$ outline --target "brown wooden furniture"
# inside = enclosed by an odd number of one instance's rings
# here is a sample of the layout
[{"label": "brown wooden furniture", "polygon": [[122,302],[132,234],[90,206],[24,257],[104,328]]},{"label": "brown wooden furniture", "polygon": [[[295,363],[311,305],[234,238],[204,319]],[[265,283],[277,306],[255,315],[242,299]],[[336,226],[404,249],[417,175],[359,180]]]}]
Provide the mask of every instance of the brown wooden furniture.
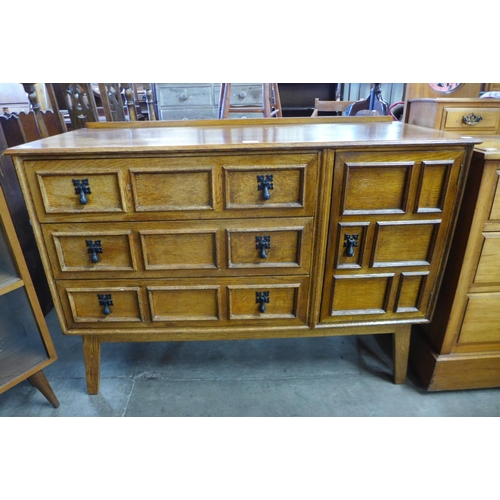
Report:
[{"label": "brown wooden furniture", "polygon": [[429,98],[425,99],[411,99],[406,103],[405,121],[410,124],[463,134],[472,135],[500,134],[500,99],[482,98]]},{"label": "brown wooden furniture", "polygon": [[310,117],[315,117],[320,116],[320,113],[327,113],[331,114],[334,113],[338,115],[342,115],[349,106],[356,101],[330,101],[320,100],[319,98],[315,98],[314,105],[314,109]]},{"label": "brown wooden furniture", "polygon": [[262,102],[259,106],[253,105],[245,105],[235,104],[231,98],[232,83],[221,83],[218,113],[218,118],[224,119],[228,118],[230,114],[234,112],[239,113],[260,113],[264,117],[283,117],[282,112],[279,91],[277,83],[262,83]]},{"label": "brown wooden furniture", "polygon": [[14,158],[50,282],[63,333],[82,336],[89,394],[99,391],[100,349],[101,342],[203,340],[394,333],[395,383],[405,382],[411,324],[428,322],[432,316],[471,151],[476,141],[394,122],[380,123],[340,117],[330,120],[324,118],[229,120],[129,127],[122,126],[81,130],[7,150]]},{"label": "brown wooden furniture", "polygon": [[0,394],[22,381],[26,379],[43,394],[56,409],[60,405],[42,370],[57,359],[56,353],[24,259],[1,187],[0,188]]},{"label": "brown wooden furniture", "polygon": [[500,386],[500,274],[498,264],[500,257],[500,136],[485,136],[483,143],[476,146],[473,157],[448,264],[444,275],[443,288],[446,292],[440,295],[433,321],[416,329],[418,333],[413,337],[412,362],[426,386],[432,391]]},{"label": "brown wooden furniture", "polygon": [[[18,237],[42,311],[45,315],[52,309],[53,303],[34,236],[32,227],[12,161],[10,157],[0,155],[0,182]],[[41,111],[34,84],[23,84],[32,111],[0,116],[0,153],[10,147],[58,134],[65,131],[64,122],[58,118],[57,114],[50,111]]]}]

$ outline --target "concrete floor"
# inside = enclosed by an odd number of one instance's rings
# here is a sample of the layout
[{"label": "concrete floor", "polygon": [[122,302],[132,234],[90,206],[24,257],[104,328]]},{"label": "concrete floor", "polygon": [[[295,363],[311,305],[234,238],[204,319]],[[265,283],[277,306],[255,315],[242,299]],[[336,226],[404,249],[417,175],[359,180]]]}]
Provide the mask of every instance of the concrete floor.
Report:
[{"label": "concrete floor", "polygon": [[92,396],[87,395],[80,337],[63,336],[54,311],[46,317],[59,359],[43,370],[60,402],[60,408],[54,409],[38,391],[25,380],[0,396],[0,417],[97,417],[114,416],[138,417],[147,416],[206,417],[287,417],[291,416],[318,417],[338,416],[347,417],[473,416],[492,417],[500,416],[500,389],[488,389],[434,393],[428,393],[410,368],[406,385],[392,384],[392,335],[241,341],[184,342],[164,343],[107,343],[102,345],[100,394]]}]

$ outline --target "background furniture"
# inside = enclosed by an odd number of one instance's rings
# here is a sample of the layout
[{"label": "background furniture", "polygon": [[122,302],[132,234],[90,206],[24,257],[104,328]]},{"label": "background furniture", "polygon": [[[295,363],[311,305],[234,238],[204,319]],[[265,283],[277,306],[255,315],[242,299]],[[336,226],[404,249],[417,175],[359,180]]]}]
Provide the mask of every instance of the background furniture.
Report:
[{"label": "background furniture", "polygon": [[[159,120],[181,120],[214,119],[218,118],[218,108],[221,97],[220,92],[221,84],[217,83],[156,83],[156,88],[159,113]],[[279,93],[282,112],[283,117],[309,117],[313,111],[315,98],[326,100],[336,100],[341,96],[338,92],[338,84],[322,83],[278,83]],[[239,106],[258,106],[262,104],[262,84],[256,83],[232,83],[232,103]],[[247,115],[243,112],[239,114],[232,113],[231,117],[240,118]]]},{"label": "background furniture", "polygon": [[464,133],[471,135],[500,134],[500,99],[482,98],[429,98],[427,99],[412,99],[406,102],[405,120],[407,123],[446,131]]},{"label": "background furniture", "polygon": [[476,145],[471,165],[458,221],[458,229],[455,235],[443,282],[445,293],[440,296],[433,321],[427,325],[421,325],[415,329],[412,348],[412,362],[425,385],[432,391],[500,386],[500,274],[498,264],[500,257],[500,136],[485,136],[483,144]]},{"label": "background furniture", "polygon": [[[54,306],[34,236],[32,227],[16,173],[10,157],[0,154],[0,182],[19,241],[43,313],[47,314]],[[32,109],[28,112],[0,116],[0,153],[10,147],[58,134],[65,130],[65,125],[58,115],[49,110],[42,112],[36,94],[34,84],[23,84],[26,95]]]},{"label": "background furniture", "polygon": [[328,100],[326,101],[315,98],[314,105],[314,109],[311,115],[313,117],[328,115],[342,115],[349,106],[356,101],[332,101]]},{"label": "background furniture", "polygon": [[41,392],[54,407],[58,407],[59,403],[49,383],[41,370],[56,360],[57,356],[29,275],[1,187],[0,188],[0,394],[26,379]]},{"label": "background furniture", "polygon": [[234,97],[232,95],[232,83],[222,83],[220,89],[218,116],[219,119],[227,119],[231,113],[259,113],[264,117],[283,117],[282,112],[279,91],[277,83],[262,83],[262,102],[258,105],[243,105],[234,103]]},{"label": "background furniture", "polygon": [[457,205],[474,138],[444,137],[441,133],[396,123],[373,123],[339,117],[333,121],[324,118],[233,120],[222,125],[220,121],[144,126],[118,126],[77,131],[44,140],[38,148],[19,146],[6,152],[14,158],[42,254],[63,333],[82,336],[89,394],[99,391],[100,347],[102,342],[200,340],[394,333],[394,379],[397,384],[405,381],[411,324],[428,322],[432,316],[456,214]]}]

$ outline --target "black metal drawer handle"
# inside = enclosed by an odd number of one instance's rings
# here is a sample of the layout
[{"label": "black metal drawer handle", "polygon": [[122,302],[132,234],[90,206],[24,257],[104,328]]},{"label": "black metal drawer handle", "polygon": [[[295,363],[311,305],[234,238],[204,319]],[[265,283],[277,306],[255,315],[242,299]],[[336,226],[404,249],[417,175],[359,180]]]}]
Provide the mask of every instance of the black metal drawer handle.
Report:
[{"label": "black metal drawer handle", "polygon": [[353,257],[355,252],[354,253],[354,248],[358,246],[358,239],[359,235],[357,234],[344,234],[344,242],[343,246],[347,249],[346,250],[345,252],[347,257]]},{"label": "black metal drawer handle", "polygon": [[274,189],[273,179],[273,175],[271,174],[269,175],[258,175],[257,177],[258,187],[258,191],[263,191],[263,199],[265,200],[269,200],[271,196],[269,191]]},{"label": "black metal drawer handle", "polygon": [[88,248],[88,253],[92,255],[91,256],[92,263],[97,263],[99,262],[99,258],[98,254],[100,254],[103,252],[101,244],[101,240],[96,240],[94,241],[90,240],[86,240],[86,245]]},{"label": "black metal drawer handle", "polygon": [[264,259],[268,257],[266,250],[269,250],[271,247],[271,237],[269,236],[256,236],[256,249],[260,250],[260,258]]},{"label": "black metal drawer handle", "polygon": [[103,306],[103,312],[106,316],[107,315],[111,314],[111,311],[109,307],[114,305],[112,299],[112,295],[110,294],[97,294],[100,306]]},{"label": "black metal drawer handle", "polygon": [[462,122],[467,125],[472,126],[477,125],[482,119],[483,121],[483,117],[479,115],[475,115],[474,113],[469,114],[471,115],[463,116],[462,118]]},{"label": "black metal drawer handle", "polygon": [[260,304],[259,309],[259,310],[262,314],[266,312],[266,308],[265,304],[270,302],[269,294],[269,290],[264,292],[256,292],[256,303]]},{"label": "black metal drawer handle", "polygon": [[86,196],[87,194],[91,194],[91,190],[90,188],[88,179],[76,180],[78,179],[74,179],[72,180],[74,187],[75,185],[75,193],[79,195],[79,200],[80,204],[84,205],[88,203],[88,200]]}]

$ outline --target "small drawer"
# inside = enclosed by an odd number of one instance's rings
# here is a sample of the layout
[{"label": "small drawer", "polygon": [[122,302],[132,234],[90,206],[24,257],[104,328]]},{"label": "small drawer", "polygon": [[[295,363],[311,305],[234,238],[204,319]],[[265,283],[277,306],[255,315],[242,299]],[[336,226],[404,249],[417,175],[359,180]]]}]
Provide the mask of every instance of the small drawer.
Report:
[{"label": "small drawer", "polygon": [[[248,106],[257,105],[262,106],[262,84],[233,84],[231,86],[231,95],[230,100],[231,106]],[[220,86],[217,86],[214,90],[214,99],[217,104],[219,102],[220,94]],[[232,118],[236,116],[235,114],[231,113]]]},{"label": "small drawer", "polygon": [[457,131],[466,131],[471,134],[480,133],[496,133],[499,124],[500,114],[500,109],[496,108],[447,108],[443,109],[442,130]]},{"label": "small drawer", "polygon": [[213,119],[217,119],[217,109],[214,107],[207,108],[203,107],[196,108],[184,108],[180,109],[178,108],[160,109],[160,120],[190,120]]},{"label": "small drawer", "polygon": [[479,284],[491,284],[500,283],[500,232],[485,232],[483,235],[483,243],[476,272],[474,279],[474,283]]},{"label": "small drawer", "polygon": [[213,105],[212,96],[212,84],[201,85],[177,86],[157,86],[158,98],[159,106],[179,106],[183,107],[204,106]]}]

